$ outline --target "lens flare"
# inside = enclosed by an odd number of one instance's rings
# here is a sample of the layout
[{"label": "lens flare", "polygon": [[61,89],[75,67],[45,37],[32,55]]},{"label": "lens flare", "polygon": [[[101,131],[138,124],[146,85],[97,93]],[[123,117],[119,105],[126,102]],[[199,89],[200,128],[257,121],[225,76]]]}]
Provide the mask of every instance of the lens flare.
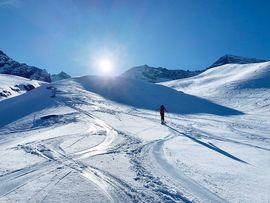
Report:
[{"label": "lens flare", "polygon": [[107,74],[112,72],[113,66],[113,64],[111,60],[107,59],[100,59],[98,62],[98,67],[100,70],[102,72]]}]

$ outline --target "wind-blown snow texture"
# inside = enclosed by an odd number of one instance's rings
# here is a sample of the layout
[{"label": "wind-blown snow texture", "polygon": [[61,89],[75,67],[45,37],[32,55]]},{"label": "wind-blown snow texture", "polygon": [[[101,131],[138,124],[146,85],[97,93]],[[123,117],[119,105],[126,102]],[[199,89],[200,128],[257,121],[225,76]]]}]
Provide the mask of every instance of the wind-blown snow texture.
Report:
[{"label": "wind-blown snow texture", "polygon": [[[0,102],[0,202],[172,202],[270,202],[270,177],[269,173],[270,159],[270,129],[269,110],[266,99],[263,105],[256,100],[257,96],[265,94],[263,100],[270,96],[268,82],[269,62],[255,65],[227,65],[211,69],[194,78],[170,82],[177,87],[182,88],[187,94],[160,85],[122,78],[108,78],[88,76],[60,81],[52,84],[46,84],[24,94]],[[159,113],[155,110],[163,102],[168,110],[165,119],[167,125],[160,125]],[[246,98],[238,93],[255,95],[255,101],[246,106]],[[52,87],[57,88],[56,97],[52,97]],[[214,96],[208,95],[208,89]],[[238,105],[232,105],[236,99]],[[263,115],[258,109],[264,109]],[[254,83],[251,87],[248,82]]]},{"label": "wind-blown snow texture", "polygon": [[44,82],[33,80],[28,79],[17,76],[2,74],[0,74],[0,100],[6,99],[12,97],[17,96],[24,93],[29,91],[43,84]]}]

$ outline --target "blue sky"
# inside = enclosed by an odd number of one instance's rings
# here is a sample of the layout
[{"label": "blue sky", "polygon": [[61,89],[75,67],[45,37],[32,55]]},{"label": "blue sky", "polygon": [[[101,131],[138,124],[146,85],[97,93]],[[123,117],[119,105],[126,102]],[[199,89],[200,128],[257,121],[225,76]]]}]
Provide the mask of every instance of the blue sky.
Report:
[{"label": "blue sky", "polygon": [[100,73],[95,62],[105,57],[114,62],[114,74],[120,73],[133,66],[148,64],[157,67],[165,67],[171,69],[202,69],[208,66],[225,53],[264,59],[270,59],[270,1],[264,0],[152,0],[58,0],[0,0],[0,49],[16,60],[22,62],[42,68],[46,68],[49,72],[54,73],[64,71],[74,76]]}]

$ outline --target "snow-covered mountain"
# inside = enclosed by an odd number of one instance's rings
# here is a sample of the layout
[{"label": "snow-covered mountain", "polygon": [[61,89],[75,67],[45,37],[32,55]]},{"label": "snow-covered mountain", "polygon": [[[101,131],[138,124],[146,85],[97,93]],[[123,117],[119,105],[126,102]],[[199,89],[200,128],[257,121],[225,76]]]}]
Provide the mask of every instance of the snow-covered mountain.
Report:
[{"label": "snow-covered mountain", "polygon": [[228,64],[212,68],[196,76],[181,80],[176,80],[163,83],[161,84],[186,93],[199,96],[219,103],[243,111],[250,111],[256,109],[263,112],[267,109],[270,110],[270,62],[262,62],[264,63],[240,64]]},{"label": "snow-covered mountain", "polygon": [[[269,202],[270,177],[269,172],[270,158],[270,141],[269,135],[270,129],[269,110],[263,114],[253,110],[247,115],[237,110],[215,103],[211,99],[201,98],[209,90],[216,89],[216,95],[229,91],[249,89],[252,95],[264,89],[268,95],[269,84],[267,79],[269,62],[255,65],[226,65],[216,68],[210,69],[201,75],[190,79],[191,84],[186,84],[185,92],[193,92],[197,95],[183,93],[161,85],[123,77],[110,78],[89,76],[69,79],[43,85],[25,94],[5,100],[0,102],[0,202],[145,202],[149,203],[164,202],[188,203],[193,202],[260,202]],[[165,116],[166,125],[160,125],[160,115],[156,110],[161,104],[165,105],[168,111]],[[240,94],[236,103],[243,107],[248,100]],[[210,83],[196,92],[194,78],[197,78],[201,85]],[[53,88],[56,88],[56,97],[51,97]],[[249,86],[246,81],[254,81],[254,86]],[[234,84],[241,79],[241,84]],[[223,86],[222,92],[217,90]],[[256,78],[251,77],[254,73]]]},{"label": "snow-covered mountain", "polygon": [[10,75],[4,74],[0,74],[0,101],[4,99],[10,98],[27,92],[35,88],[40,86],[40,85],[44,84],[44,82],[35,80],[32,80],[25,78],[17,76]]},{"label": "snow-covered mountain", "polygon": [[7,56],[4,52],[0,50],[0,73],[5,74],[15,75],[30,79],[43,81],[47,82],[51,82],[51,78],[49,73],[44,69],[43,70],[34,66],[28,66],[27,64],[21,63],[18,62],[14,60]]},{"label": "snow-covered mountain", "polygon": [[190,77],[198,74],[202,72],[201,71],[197,71],[173,70],[167,70],[169,69],[158,67],[160,68],[150,67],[146,65],[142,65],[144,66],[140,66],[134,67],[128,70],[121,75],[121,76],[129,78],[145,80],[146,81],[154,83],[166,81],[173,80],[177,79]]},{"label": "snow-covered mountain", "polygon": [[[145,65],[141,66],[134,67],[128,70],[121,75],[121,76],[129,78],[145,80],[146,81],[154,83],[164,82],[172,80],[187,78],[195,76],[205,71],[205,70],[189,71],[190,70],[167,70],[169,69],[159,67],[159,68],[152,67]],[[247,64],[254,63],[267,62],[267,60],[262,60],[253,58],[241,57],[242,56],[228,55],[228,54],[219,58],[219,59],[206,69],[207,70],[208,69],[219,66],[227,64]]]},{"label": "snow-covered mountain", "polygon": [[228,55],[225,55],[221,57],[215,62],[210,66],[208,67],[210,68],[219,66],[227,64],[245,64],[256,63],[267,62],[267,60],[258,59],[245,57],[238,56],[232,55],[226,54]]},{"label": "snow-covered mountain", "polygon": [[17,96],[33,89],[47,82],[53,82],[65,79],[72,77],[63,71],[58,74],[54,74],[52,75],[48,73],[45,69],[43,70],[39,68],[20,63],[8,57],[5,53],[0,50],[0,100],[6,99],[12,97]]},{"label": "snow-covered mountain", "polygon": [[58,74],[52,74],[51,77],[51,81],[54,82],[65,79],[71,78],[71,76],[66,73],[62,71]]}]

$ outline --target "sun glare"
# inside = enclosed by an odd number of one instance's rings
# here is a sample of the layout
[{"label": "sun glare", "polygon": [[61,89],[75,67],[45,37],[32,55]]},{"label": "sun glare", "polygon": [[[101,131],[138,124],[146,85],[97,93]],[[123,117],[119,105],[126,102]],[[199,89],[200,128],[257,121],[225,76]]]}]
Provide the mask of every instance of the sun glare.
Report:
[{"label": "sun glare", "polygon": [[111,60],[107,59],[101,59],[98,63],[98,68],[99,68],[101,72],[106,73],[106,74],[111,73],[111,72],[113,68],[113,64]]}]

